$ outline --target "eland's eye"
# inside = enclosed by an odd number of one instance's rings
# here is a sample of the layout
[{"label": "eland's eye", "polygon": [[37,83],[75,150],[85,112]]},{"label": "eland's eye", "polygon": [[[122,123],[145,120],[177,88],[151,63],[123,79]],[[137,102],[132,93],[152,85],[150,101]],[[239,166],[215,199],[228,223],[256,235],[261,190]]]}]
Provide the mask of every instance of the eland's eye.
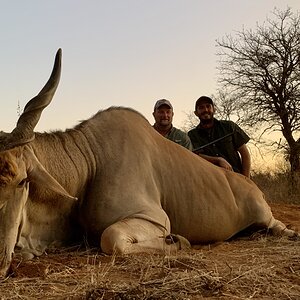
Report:
[{"label": "eland's eye", "polygon": [[28,178],[25,178],[19,182],[18,187],[20,188],[24,187],[27,182],[28,182]]}]

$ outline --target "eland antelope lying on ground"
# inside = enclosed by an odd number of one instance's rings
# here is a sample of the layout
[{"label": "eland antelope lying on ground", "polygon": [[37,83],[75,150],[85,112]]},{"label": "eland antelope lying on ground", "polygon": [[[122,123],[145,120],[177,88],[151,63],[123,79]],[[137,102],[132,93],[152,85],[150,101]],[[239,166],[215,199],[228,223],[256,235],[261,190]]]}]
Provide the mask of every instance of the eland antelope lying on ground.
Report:
[{"label": "eland antelope lying on ground", "polygon": [[42,254],[49,245],[67,244],[87,236],[89,242],[98,245],[106,254],[119,253],[130,253],[154,250],[175,251],[192,243],[208,243],[225,240],[251,225],[256,224],[270,228],[273,233],[294,236],[296,233],[274,218],[260,190],[252,181],[241,175],[215,166],[182,147],[164,138],[154,130],[147,120],[140,114],[129,108],[112,107],[97,114],[73,128],[64,132],[34,133],[34,129],[43,110],[51,101],[59,82],[61,67],[61,50],[58,50],[51,76],[45,86],[38,95],[28,102],[14,129],[11,133],[0,132],[0,273],[2,277],[8,274],[14,250],[18,248],[26,259]]}]

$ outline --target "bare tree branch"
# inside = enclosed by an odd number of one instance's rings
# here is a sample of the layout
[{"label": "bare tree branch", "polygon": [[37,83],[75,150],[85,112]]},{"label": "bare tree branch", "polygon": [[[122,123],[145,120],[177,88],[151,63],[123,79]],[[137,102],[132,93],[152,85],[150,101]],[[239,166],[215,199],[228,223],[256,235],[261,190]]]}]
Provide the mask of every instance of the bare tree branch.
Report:
[{"label": "bare tree branch", "polygon": [[[270,132],[280,131],[286,142],[284,148],[282,141],[275,143],[281,151],[285,151],[291,166],[291,171],[300,171],[299,144],[296,140],[300,132],[300,18],[299,13],[293,14],[289,7],[285,11],[273,10],[273,19],[269,18],[261,25],[258,24],[256,30],[244,30],[235,32],[235,36],[228,35],[217,41],[219,62],[220,82],[222,90],[226,89],[227,96],[219,94],[224,116],[235,115],[242,126],[253,131],[264,128],[259,138]],[[228,97],[230,93],[235,96]]]}]

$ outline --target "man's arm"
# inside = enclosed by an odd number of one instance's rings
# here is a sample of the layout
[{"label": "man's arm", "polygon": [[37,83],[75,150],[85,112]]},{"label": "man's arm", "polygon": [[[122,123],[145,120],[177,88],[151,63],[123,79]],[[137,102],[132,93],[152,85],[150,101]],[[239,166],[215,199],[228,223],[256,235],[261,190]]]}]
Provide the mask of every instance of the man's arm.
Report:
[{"label": "man's arm", "polygon": [[249,151],[246,145],[247,144],[244,144],[238,148],[238,152],[240,153],[242,164],[242,174],[250,178],[251,160],[250,152]]},{"label": "man's arm", "polygon": [[199,156],[216,165],[225,169],[233,171],[232,167],[224,158],[220,157],[215,157],[202,154],[198,154]]}]

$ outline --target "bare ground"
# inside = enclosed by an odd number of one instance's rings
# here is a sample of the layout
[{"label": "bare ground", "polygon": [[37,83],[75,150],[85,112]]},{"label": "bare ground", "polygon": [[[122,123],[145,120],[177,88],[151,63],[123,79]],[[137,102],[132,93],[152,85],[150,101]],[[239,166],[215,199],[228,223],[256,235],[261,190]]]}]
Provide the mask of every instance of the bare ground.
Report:
[{"label": "bare ground", "polygon": [[[179,251],[177,255],[171,256],[166,256],[155,254],[144,254],[121,256],[106,256],[94,249],[83,250],[78,248],[53,250],[42,256],[31,261],[22,261],[16,257],[13,266],[13,275],[0,283],[0,299],[204,299],[300,299],[300,241],[295,241],[285,238],[271,237],[265,231],[255,234],[237,237],[230,241],[215,245],[197,246],[188,251]],[[300,229],[300,205],[271,204],[274,216],[290,227]]]}]

